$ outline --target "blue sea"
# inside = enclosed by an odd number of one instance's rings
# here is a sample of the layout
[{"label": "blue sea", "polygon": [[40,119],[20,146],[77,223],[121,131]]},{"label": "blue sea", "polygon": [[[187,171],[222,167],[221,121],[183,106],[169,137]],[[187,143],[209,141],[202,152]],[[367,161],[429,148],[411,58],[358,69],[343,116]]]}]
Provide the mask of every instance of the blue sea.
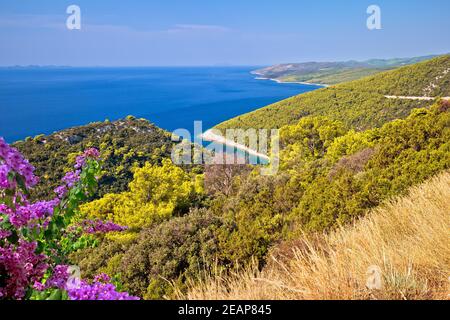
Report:
[{"label": "blue sea", "polygon": [[146,118],[161,128],[171,131],[180,128],[192,130],[194,120],[203,121],[204,131],[228,119],[295,95],[320,88],[314,85],[292,84],[280,84],[272,81],[255,79],[249,72],[257,67],[150,67],[146,68],[0,68],[0,135],[10,142],[41,134],[47,134],[63,129],[105,119],[114,120],[130,115]]}]

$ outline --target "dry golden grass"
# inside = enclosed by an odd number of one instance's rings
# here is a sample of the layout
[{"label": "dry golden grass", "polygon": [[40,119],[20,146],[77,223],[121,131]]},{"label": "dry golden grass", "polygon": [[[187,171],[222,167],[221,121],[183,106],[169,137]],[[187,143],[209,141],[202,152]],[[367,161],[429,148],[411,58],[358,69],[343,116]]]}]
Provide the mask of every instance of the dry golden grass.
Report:
[{"label": "dry golden grass", "polygon": [[[179,298],[190,299],[359,299],[448,299],[450,291],[449,283],[450,269],[450,171],[410,190],[409,196],[397,199],[375,210],[352,226],[344,227],[330,234],[313,237],[305,236],[291,245],[285,243],[272,256],[271,261],[262,272],[253,268],[225,276],[217,275],[207,277],[207,281],[193,283],[187,294],[178,294]],[[381,276],[381,288],[367,288],[367,282],[372,273],[378,269]]]}]

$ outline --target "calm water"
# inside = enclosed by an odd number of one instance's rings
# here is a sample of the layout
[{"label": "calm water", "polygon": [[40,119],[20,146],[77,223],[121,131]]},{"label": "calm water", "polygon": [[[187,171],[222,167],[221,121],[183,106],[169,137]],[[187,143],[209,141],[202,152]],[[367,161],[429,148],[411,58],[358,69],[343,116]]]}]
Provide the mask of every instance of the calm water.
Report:
[{"label": "calm water", "polygon": [[272,81],[257,80],[249,73],[254,67],[220,67],[215,68],[94,68],[20,69],[0,69],[0,135],[10,142],[43,133],[48,134],[58,130],[95,121],[114,120],[130,115],[146,118],[160,127],[172,131],[178,128],[192,129],[194,120],[201,120],[205,130],[225,120],[297,94],[317,89],[319,87],[299,84],[279,84]]}]

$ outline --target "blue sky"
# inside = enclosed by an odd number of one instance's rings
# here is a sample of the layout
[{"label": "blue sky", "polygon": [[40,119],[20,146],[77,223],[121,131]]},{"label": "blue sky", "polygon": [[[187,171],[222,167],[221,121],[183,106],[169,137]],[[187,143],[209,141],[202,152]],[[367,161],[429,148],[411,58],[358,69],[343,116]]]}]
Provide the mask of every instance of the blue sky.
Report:
[{"label": "blue sky", "polygon": [[[376,58],[405,57],[450,52],[450,18],[450,0],[347,0],[343,1],[335,0],[306,1],[300,0],[168,0],[161,1],[145,0],[38,0],[0,0],[0,65],[31,65],[112,66],[224,65],[265,65],[288,62],[323,61]],[[366,27],[367,7],[372,4],[379,5],[382,11],[382,30],[369,31]],[[69,31],[65,26],[67,17],[66,8],[72,4],[80,5],[82,16],[82,29]]]}]

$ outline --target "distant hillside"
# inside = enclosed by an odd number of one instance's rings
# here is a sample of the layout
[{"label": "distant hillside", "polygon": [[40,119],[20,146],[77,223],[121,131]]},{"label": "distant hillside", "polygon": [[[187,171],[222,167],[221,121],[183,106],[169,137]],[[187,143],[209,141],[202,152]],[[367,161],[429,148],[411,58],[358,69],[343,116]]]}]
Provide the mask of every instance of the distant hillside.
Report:
[{"label": "distant hillside", "polygon": [[399,67],[416,63],[434,58],[436,56],[424,56],[422,57],[387,59],[373,59],[361,62],[357,61],[335,62],[311,62],[301,63],[281,64],[253,71],[252,73],[259,76],[283,82],[295,82],[316,83],[328,85],[332,85],[358,79],[381,72]]},{"label": "distant hillside", "polygon": [[165,157],[170,157],[172,143],[171,134],[155,126],[144,119],[136,119],[130,116],[126,119],[110,122],[109,121],[92,123],[84,126],[76,127],[60,131],[47,136],[41,135],[34,138],[28,138],[24,141],[18,142],[14,144],[35,167],[37,175],[41,177],[41,181],[35,189],[33,196],[46,197],[52,196],[53,190],[60,182],[66,171],[71,170],[77,155],[88,147],[96,147],[101,151],[104,173],[100,180],[99,196],[112,192],[117,193],[125,190],[133,177],[132,171],[134,167],[142,166],[145,162],[158,163]]},{"label": "distant hillside", "polygon": [[219,129],[234,128],[279,128],[285,125],[297,123],[301,118],[308,116],[327,116],[334,120],[342,121],[347,127],[362,130],[374,127],[378,127],[394,119],[406,117],[412,109],[430,105],[430,102],[413,100],[387,99],[384,95],[409,96],[426,96],[431,97],[450,96],[450,54],[430,60],[403,67],[350,82],[296,96],[255,111],[237,117],[222,123],[215,127]]}]

